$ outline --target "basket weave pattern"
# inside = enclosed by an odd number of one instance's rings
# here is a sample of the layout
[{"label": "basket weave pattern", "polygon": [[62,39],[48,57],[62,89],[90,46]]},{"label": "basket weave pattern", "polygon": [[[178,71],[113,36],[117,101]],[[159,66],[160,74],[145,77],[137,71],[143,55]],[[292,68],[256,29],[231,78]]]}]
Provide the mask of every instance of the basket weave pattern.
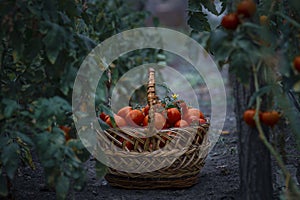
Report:
[{"label": "basket weave pattern", "polygon": [[[157,97],[155,94],[155,88],[154,69],[149,69],[149,79],[147,92],[148,98],[148,105],[150,106],[149,115],[149,124],[148,128],[135,128],[131,127],[119,128],[111,128],[104,131],[104,135],[99,133],[99,139],[108,138],[110,143],[105,145],[105,153],[107,157],[113,161],[117,154],[118,159],[114,164],[114,168],[109,168],[106,178],[110,185],[130,189],[144,189],[167,188],[179,188],[190,187],[198,182],[198,175],[204,164],[209,150],[210,144],[207,133],[209,128],[209,123],[186,127],[157,130],[153,127],[154,121],[154,106],[157,102]],[[131,173],[115,169],[119,169],[118,163],[124,167],[124,163],[136,167],[137,170],[143,168],[144,173]],[[131,152],[125,145],[130,143],[134,146]],[[113,151],[113,146],[122,148],[122,151]],[[153,162],[153,156],[158,159]],[[151,171],[155,168],[158,170]],[[193,138],[190,134],[194,134]],[[122,159],[120,162],[120,156]]]}]

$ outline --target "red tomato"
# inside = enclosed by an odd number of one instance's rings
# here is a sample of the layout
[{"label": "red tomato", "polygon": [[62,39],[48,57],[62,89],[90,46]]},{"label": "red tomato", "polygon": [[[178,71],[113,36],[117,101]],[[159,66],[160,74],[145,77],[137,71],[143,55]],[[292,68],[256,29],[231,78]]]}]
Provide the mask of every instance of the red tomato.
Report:
[{"label": "red tomato", "polygon": [[276,123],[277,124],[280,118],[280,116],[278,112],[276,111],[271,111],[267,112],[263,112],[261,115],[261,120],[265,125],[273,127]]},{"label": "red tomato", "polygon": [[226,15],[222,18],[221,25],[226,29],[235,30],[238,26],[240,22],[239,21],[238,15],[235,13],[231,13]]},{"label": "red tomato", "polygon": [[135,109],[137,110],[132,110],[127,114],[125,118],[128,123],[129,124],[133,126],[137,126],[136,125],[140,126],[142,123],[144,119],[144,115],[143,115],[142,111]]},{"label": "red tomato", "polygon": [[[155,125],[154,125],[156,129],[160,130],[164,127],[166,123],[166,119],[165,118],[162,114],[158,113],[155,113],[154,115],[155,121]],[[149,115],[148,115],[144,118],[143,122],[143,126],[148,126],[148,123]]]},{"label": "red tomato", "polygon": [[128,113],[132,110],[132,107],[128,106],[126,106],[122,108],[118,111],[117,115],[122,117],[125,118]]},{"label": "red tomato", "polygon": [[299,72],[300,72],[300,56],[296,56],[294,59],[293,64],[294,64],[294,68]]},{"label": "red tomato", "polygon": [[244,16],[245,17],[250,17],[254,15],[256,11],[256,3],[251,0],[244,0],[240,2],[237,6],[237,14],[240,15]]},{"label": "red tomato", "polygon": [[60,125],[59,128],[64,132],[65,140],[67,141],[71,139],[70,135],[69,134],[69,133],[71,129],[71,127],[67,126]]},{"label": "red tomato", "polygon": [[176,108],[169,108],[167,111],[167,119],[170,124],[174,124],[175,123],[179,120],[181,119],[181,115],[178,109]]},{"label": "red tomato", "polygon": [[188,122],[184,120],[178,120],[174,125],[174,127],[185,127],[189,126]]}]

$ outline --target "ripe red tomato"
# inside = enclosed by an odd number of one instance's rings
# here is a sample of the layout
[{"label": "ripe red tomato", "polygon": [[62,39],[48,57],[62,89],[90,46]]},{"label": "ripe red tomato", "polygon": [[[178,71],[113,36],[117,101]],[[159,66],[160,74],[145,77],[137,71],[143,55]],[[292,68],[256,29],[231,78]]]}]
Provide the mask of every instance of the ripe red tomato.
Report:
[{"label": "ripe red tomato", "polygon": [[188,118],[190,116],[196,116],[196,117],[204,119],[204,114],[199,110],[195,108],[190,108],[190,110],[189,108],[187,112],[184,117],[184,118]]},{"label": "ripe red tomato", "polygon": [[130,151],[134,149],[134,145],[132,143],[128,141],[125,142],[125,148],[126,146],[129,151]]},{"label": "ripe red tomato", "polygon": [[280,116],[278,112],[276,111],[269,111],[267,112],[263,112],[261,115],[261,120],[265,125],[273,127],[274,125],[278,123]]},{"label": "ripe red tomato", "polygon": [[60,125],[59,128],[64,132],[65,140],[67,141],[71,139],[70,135],[69,134],[69,133],[71,129],[71,127],[67,126]]},{"label": "ripe red tomato", "polygon": [[299,73],[300,71],[300,56],[296,56],[294,59],[293,65],[294,63],[294,67]]},{"label": "ripe red tomato", "polygon": [[226,29],[235,30],[238,26],[240,22],[239,21],[238,15],[235,13],[231,13],[226,15],[222,18],[221,25]]},{"label": "ripe red tomato", "polygon": [[118,117],[119,116],[125,118],[128,113],[132,110],[132,107],[128,106],[126,106],[122,108],[117,112]]},{"label": "ripe red tomato", "polygon": [[[154,116],[155,120],[155,124],[154,125],[156,129],[160,130],[164,127],[166,123],[166,119],[165,118],[162,114],[158,113],[155,113]],[[148,126],[148,122],[149,116],[148,114],[144,119],[143,122],[143,126]]]},{"label": "ripe red tomato", "polygon": [[143,109],[142,107],[142,111],[145,117],[146,116],[147,116],[149,112],[150,107],[148,106],[150,105],[146,105]]},{"label": "ripe red tomato", "polygon": [[185,127],[189,126],[188,122],[184,120],[178,120],[174,125],[174,127]]},{"label": "ripe red tomato", "polygon": [[188,107],[186,103],[185,102],[181,102],[179,105],[181,109],[183,115],[185,115],[187,113],[188,109]]},{"label": "ripe red tomato", "polygon": [[101,120],[106,121],[107,115],[103,112],[101,112],[100,116],[99,114],[100,119],[103,119]]},{"label": "ripe red tomato", "polygon": [[171,126],[167,120],[163,128],[163,129],[167,129],[171,127]]},{"label": "ripe red tomato", "polygon": [[[117,115],[114,115],[114,119],[117,127],[123,127],[127,125],[126,121],[121,117]],[[110,117],[108,117],[105,122],[111,127],[113,127]]]},{"label": "ripe red tomato", "polygon": [[132,110],[127,114],[125,118],[128,124],[133,125],[131,126],[136,126],[136,125],[140,126],[142,123],[144,119],[144,115],[143,115],[142,111],[135,109],[137,110]]},{"label": "ripe red tomato", "polygon": [[167,119],[170,124],[174,124],[175,123],[179,120],[181,119],[181,115],[179,110],[176,108],[169,108],[167,111]]},{"label": "ripe red tomato", "polygon": [[199,120],[199,124],[205,124],[207,121],[204,119],[200,118]]},{"label": "ripe red tomato", "polygon": [[[251,109],[247,110],[246,110],[243,115],[243,118],[246,123],[250,126],[254,127],[256,126],[255,123],[254,118],[256,111],[257,110]],[[259,118],[261,114],[259,112]]]},{"label": "ripe red tomato", "polygon": [[200,118],[199,116],[191,115],[185,115],[184,120],[188,122],[188,124],[195,124],[199,122]]},{"label": "ripe red tomato", "polygon": [[249,17],[253,16],[255,14],[256,10],[256,3],[252,0],[244,0],[240,2],[237,6],[237,14],[240,15],[241,15],[248,18]]}]

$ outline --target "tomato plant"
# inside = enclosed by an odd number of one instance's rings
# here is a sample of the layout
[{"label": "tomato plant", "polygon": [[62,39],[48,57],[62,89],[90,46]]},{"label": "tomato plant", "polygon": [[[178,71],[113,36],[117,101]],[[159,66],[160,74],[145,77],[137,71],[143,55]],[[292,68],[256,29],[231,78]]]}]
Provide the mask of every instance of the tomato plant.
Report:
[{"label": "tomato plant", "polygon": [[[17,169],[23,164],[29,165],[34,170],[35,166],[30,152],[35,151],[43,167],[47,183],[56,190],[57,198],[64,199],[71,187],[78,190],[82,189],[86,177],[83,165],[90,156],[78,138],[74,127],[70,105],[74,79],[77,71],[83,60],[92,49],[99,43],[111,36],[122,31],[142,25],[148,13],[135,10],[122,0],[104,1],[85,0],[81,1],[69,0],[30,1],[12,0],[1,2],[0,9],[1,28],[0,33],[0,76],[1,82],[0,105],[0,127],[1,131],[0,138],[0,196],[6,196],[10,193],[8,185],[13,182]],[[112,79],[112,84],[116,82],[117,77],[136,64],[141,64],[145,59],[149,62],[154,62],[158,51],[145,50],[138,57],[134,56],[134,52],[120,58],[109,67],[106,75],[100,80],[99,84],[107,85],[109,73]],[[109,92],[105,87],[99,87],[96,98],[97,102],[107,103]],[[100,162],[96,162],[96,170],[100,176],[106,170]]]},{"label": "tomato plant", "polygon": [[[245,98],[246,102],[239,102],[239,105],[246,108],[254,108],[254,110],[244,110],[244,120],[253,127],[247,131],[255,130],[258,134],[261,141],[269,150],[275,158],[284,175],[288,180],[290,175],[284,164],[281,156],[270,143],[266,133],[269,129],[265,125],[273,127],[280,118],[277,112],[266,112],[269,110],[278,110],[281,114],[281,120],[287,120],[291,131],[295,136],[297,144],[296,148],[300,149],[300,126],[299,122],[300,114],[300,81],[298,59],[300,49],[299,46],[299,40],[300,16],[298,10],[300,7],[300,2],[296,0],[278,1],[269,0],[263,1],[241,0],[243,1],[220,1],[220,9],[219,11],[213,1],[203,2],[200,3],[194,0],[189,0],[189,18],[188,23],[193,30],[191,34],[196,39],[213,55],[220,68],[228,65],[230,76],[238,79],[239,83],[244,85],[242,89],[249,92],[250,98]],[[231,14],[226,14],[220,21],[220,25],[212,29],[208,16],[202,8],[217,16],[221,16],[225,11]],[[292,179],[286,187],[299,198],[300,193]],[[237,25],[236,20],[231,20],[233,13],[237,14],[241,24]],[[263,115],[254,117],[254,113],[261,111]],[[241,146],[241,149],[247,151],[251,153],[247,147]],[[239,133],[246,135],[244,138],[250,138],[249,133]],[[240,119],[239,124],[245,123]],[[239,97],[235,97],[238,102]],[[239,157],[243,159],[243,154]],[[241,143],[245,140],[240,139]],[[231,21],[236,23],[228,23]],[[265,191],[261,191],[261,195]]]}]

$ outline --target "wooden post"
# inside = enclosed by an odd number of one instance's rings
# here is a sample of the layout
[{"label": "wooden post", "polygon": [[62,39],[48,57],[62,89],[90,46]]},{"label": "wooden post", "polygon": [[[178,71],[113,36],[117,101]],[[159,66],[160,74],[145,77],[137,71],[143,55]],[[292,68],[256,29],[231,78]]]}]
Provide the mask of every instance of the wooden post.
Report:
[{"label": "wooden post", "polygon": [[[273,199],[272,174],[270,153],[258,136],[258,131],[254,128],[249,127],[243,120],[243,115],[244,111],[248,109],[247,105],[251,96],[255,90],[253,81],[252,79],[247,87],[238,82],[234,75],[230,75],[231,82],[233,87],[233,91],[235,99],[235,110],[237,125],[237,129],[239,136],[239,158],[240,180],[240,199],[247,200],[269,200]],[[269,131],[264,130],[267,136],[268,132]]]}]

